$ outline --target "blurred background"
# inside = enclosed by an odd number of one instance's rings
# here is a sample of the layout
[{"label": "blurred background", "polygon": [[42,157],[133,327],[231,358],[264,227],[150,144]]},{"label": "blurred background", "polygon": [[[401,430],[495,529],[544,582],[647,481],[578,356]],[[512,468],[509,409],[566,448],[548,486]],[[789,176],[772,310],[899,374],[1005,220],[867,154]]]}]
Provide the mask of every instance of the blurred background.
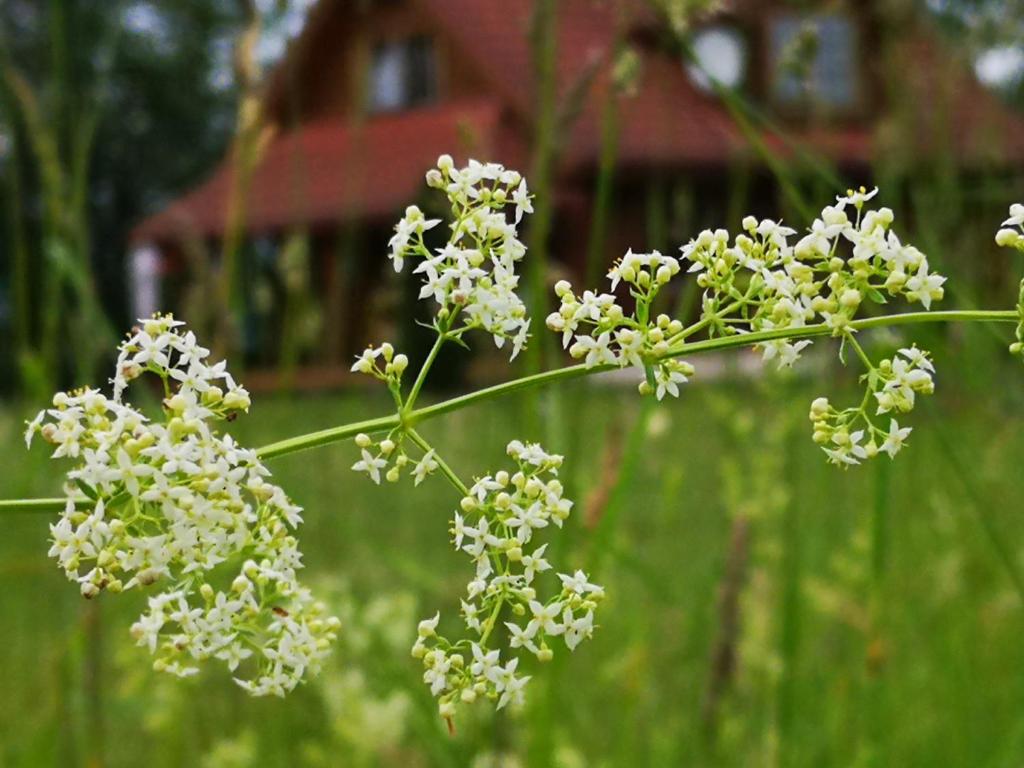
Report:
[{"label": "blurred background", "polygon": [[[537,199],[525,230],[524,295],[535,318],[544,317],[558,278],[593,287],[625,249],[674,251],[705,227],[737,228],[744,214],[778,217],[799,230],[848,186],[879,185],[900,237],[919,246],[949,279],[945,308],[1012,308],[1022,267],[992,241],[1010,203],[1024,200],[1024,4],[1015,0],[246,0],[2,0],[0,25],[0,496],[55,496],[64,470],[20,446],[22,424],[59,388],[106,382],[118,338],[139,317],[161,310],[185,319],[254,394],[254,410],[231,427],[249,445],[388,412],[390,400],[351,378],[351,357],[368,343],[391,339],[417,363],[432,342],[412,274],[395,275],[385,257],[392,226],[409,203],[443,215],[422,177],[440,154],[500,162],[525,172]],[[85,603],[46,557],[47,519],[34,514],[6,516],[0,543],[0,765],[309,766],[1024,766],[1024,542],[1020,365],[1006,356],[1006,330],[930,327],[864,336],[879,354],[912,340],[935,352],[940,392],[914,415],[910,449],[898,458],[844,472],[825,466],[805,420],[810,398],[856,399],[856,371],[843,368],[826,342],[790,377],[762,371],[753,353],[695,362],[699,374],[679,401],[654,409],[614,375],[462,411],[424,429],[465,476],[497,466],[508,438],[538,439],[567,457],[564,480],[577,509],[557,558],[589,571],[611,594],[595,641],[535,672],[524,711],[496,716],[480,706],[449,736],[408,652],[419,617],[456,610],[466,564],[449,546],[444,523],[455,500],[441,481],[379,490],[349,472],[355,449],[339,445],[273,462],[273,473],[307,511],[303,539],[309,578],[346,625],[328,670],[285,701],[250,700],[216,669],[184,683],[154,673],[126,630],[143,605],[143,594]],[[432,380],[434,398],[565,362],[539,328],[528,355],[511,367],[485,343],[449,353]],[[692,284],[669,297],[679,316],[694,316],[701,298]]]}]

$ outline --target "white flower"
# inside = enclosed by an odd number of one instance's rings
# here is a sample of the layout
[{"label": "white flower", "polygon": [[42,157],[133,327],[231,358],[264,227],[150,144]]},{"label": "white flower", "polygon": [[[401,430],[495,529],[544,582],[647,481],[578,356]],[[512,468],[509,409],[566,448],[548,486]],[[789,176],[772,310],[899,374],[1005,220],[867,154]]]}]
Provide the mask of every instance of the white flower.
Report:
[{"label": "white flower", "polygon": [[609,346],[611,339],[610,332],[605,331],[596,338],[585,335],[576,335],[576,341],[570,349],[570,354],[575,358],[585,358],[584,363],[588,368],[600,365],[616,364],[617,358]]},{"label": "white flower", "polygon": [[532,555],[523,555],[522,560],[526,582],[531,583],[536,572],[543,572],[551,568],[550,564],[543,556],[547,543],[535,549]]},{"label": "white flower", "polygon": [[572,613],[567,608],[563,616],[563,621],[565,629],[564,638],[566,645],[570,650],[574,650],[583,639],[588,639],[592,637],[594,628],[593,620],[594,615],[592,610],[588,610],[584,616],[578,618],[574,618]]},{"label": "white flower", "polygon": [[510,703],[516,705],[521,704],[523,699],[523,690],[527,682],[532,678],[528,676],[519,678],[513,676],[518,664],[518,659],[514,658],[509,661],[504,668],[499,670],[494,683],[495,690],[501,694],[496,708],[500,710]]},{"label": "white flower", "polygon": [[505,522],[509,528],[517,529],[517,539],[524,544],[529,541],[532,535],[532,530],[546,527],[548,523],[546,515],[541,505],[536,502],[524,507],[516,506],[511,517]]},{"label": "white flower", "polygon": [[915,367],[924,369],[932,373],[935,373],[935,368],[924,352],[915,346],[911,346],[913,347],[900,349],[899,354],[903,355]]},{"label": "white flower", "polygon": [[352,465],[352,469],[358,472],[366,472],[375,484],[380,484],[380,470],[387,466],[387,460],[379,456],[375,457],[364,447],[361,451],[361,459]]},{"label": "white flower", "polygon": [[846,196],[837,197],[837,207],[841,209],[845,204],[850,204],[859,209],[863,206],[863,204],[876,196],[879,188],[875,187],[869,193],[863,186],[857,190],[847,190]]},{"label": "white flower", "polygon": [[689,380],[684,374],[677,370],[672,370],[665,366],[658,366],[654,372],[656,384],[656,396],[659,401],[662,400],[665,394],[670,394],[674,397],[679,397],[679,383],[685,383]]},{"label": "white flower", "polygon": [[433,618],[421,621],[418,626],[417,631],[419,637],[423,638],[435,636],[440,617],[440,615],[438,611]]},{"label": "white flower", "polygon": [[942,284],[946,281],[946,277],[936,274],[929,274],[927,262],[923,261],[914,276],[907,281],[907,298],[912,301],[916,300],[920,301],[926,310],[930,309],[932,300],[940,300],[943,296]]},{"label": "white flower", "polygon": [[762,358],[765,362],[776,361],[779,370],[792,366],[801,357],[800,353],[807,347],[811,345],[812,341],[806,339],[794,342],[781,339],[766,342],[761,345],[763,352]]},{"label": "white flower", "polygon": [[437,469],[439,465],[436,459],[434,450],[430,449],[415,466],[413,472],[415,480],[414,484],[418,485],[431,473]]},{"label": "white flower", "polygon": [[512,200],[516,207],[515,214],[515,223],[520,224],[524,213],[532,213],[534,211],[527,188],[526,180],[523,178],[512,196]]},{"label": "white flower", "polygon": [[1022,228],[1024,228],[1024,204],[1018,203],[1013,203],[1009,209],[1009,216],[1006,220],[1002,222],[1003,226],[1012,226]]},{"label": "white flower", "polygon": [[881,446],[880,450],[888,453],[891,458],[895,456],[903,446],[907,437],[911,434],[912,428],[900,428],[895,419],[890,420],[890,427],[885,440]]},{"label": "white flower", "polygon": [[573,575],[561,574],[557,575],[566,591],[582,596],[589,594],[603,594],[603,588],[598,585],[589,582],[586,574],[581,570],[577,570]]},{"label": "white flower", "polygon": [[535,600],[530,600],[528,605],[532,617],[526,631],[532,635],[539,629],[550,635],[559,635],[565,628],[556,621],[562,610],[562,603],[557,601],[545,606]]},{"label": "white flower", "polygon": [[539,651],[533,640],[536,634],[537,627],[531,623],[525,629],[511,622],[505,622],[505,626],[508,628],[510,636],[510,646],[513,648],[524,648],[535,654]]},{"label": "white flower", "polygon": [[473,660],[470,666],[470,672],[475,676],[484,678],[488,680],[495,680],[501,671],[499,663],[499,650],[494,650],[486,652],[476,643],[472,643],[471,648]]}]

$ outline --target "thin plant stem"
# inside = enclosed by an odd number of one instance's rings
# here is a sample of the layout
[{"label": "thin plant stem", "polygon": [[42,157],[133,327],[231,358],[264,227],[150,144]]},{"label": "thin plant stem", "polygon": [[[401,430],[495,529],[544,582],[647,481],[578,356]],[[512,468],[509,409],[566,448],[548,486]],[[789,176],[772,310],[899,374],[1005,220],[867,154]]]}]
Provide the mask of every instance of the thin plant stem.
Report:
[{"label": "thin plant stem", "polygon": [[414,443],[426,452],[434,451],[434,460],[438,462],[438,466],[444,476],[460,493],[464,497],[469,495],[469,489],[439,454],[415,429],[410,429],[407,434]]},{"label": "thin plant stem", "polygon": [[415,380],[409,395],[406,399],[405,404],[405,408],[406,412],[410,411],[416,401],[428,374],[439,353],[441,348],[447,339],[447,332],[451,325],[454,315],[450,315],[445,328],[438,330],[437,337],[427,357],[421,367]]},{"label": "thin plant stem", "polygon": [[[409,432],[421,422],[483,402],[516,392],[618,369],[613,365],[586,366],[578,364],[519,378],[414,410],[334,427],[285,439],[256,449],[260,459],[268,459],[342,441],[361,433],[373,434],[401,428]],[[771,340],[807,338],[832,335],[835,331],[824,323],[796,328],[785,328],[709,339],[675,346],[659,359],[665,359],[711,351],[751,346]],[[850,322],[848,329],[860,330],[909,324],[949,322],[1018,322],[1019,314],[1016,310],[953,311],[915,312],[867,318]],[[67,501],[63,499],[20,499],[0,502],[0,514],[11,512],[48,512],[61,509]]]}]

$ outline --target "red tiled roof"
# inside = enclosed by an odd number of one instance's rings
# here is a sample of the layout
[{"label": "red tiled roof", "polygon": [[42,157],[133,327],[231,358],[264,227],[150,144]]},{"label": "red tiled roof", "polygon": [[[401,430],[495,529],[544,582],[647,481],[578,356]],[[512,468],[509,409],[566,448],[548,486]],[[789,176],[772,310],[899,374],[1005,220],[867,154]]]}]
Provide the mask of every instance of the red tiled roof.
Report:
[{"label": "red tiled roof", "polygon": [[[297,224],[316,225],[358,216],[373,218],[388,216],[407,201],[413,200],[422,192],[424,172],[435,163],[440,147],[461,154],[500,158],[512,163],[521,161],[521,152],[499,127],[500,109],[495,103],[458,104],[370,118],[359,124],[337,118],[315,122],[273,139],[264,152],[251,181],[246,208],[246,230],[253,232],[266,232]],[[227,214],[227,201],[234,171],[226,161],[206,182],[136,228],[131,235],[135,242],[216,235],[222,233]]]},{"label": "red tiled roof", "polygon": [[[519,167],[526,161],[534,110],[529,32],[534,0],[413,0],[437,22],[438,33],[449,39],[478,69],[488,86],[485,102],[450,104],[350,123],[337,119],[310,123],[272,141],[252,181],[246,221],[248,231],[268,231],[296,223],[325,223],[347,217],[390,217],[421,192],[423,173],[442,151],[496,160]],[[640,44],[641,74],[636,96],[621,99],[618,162],[626,166],[655,165],[684,168],[726,166],[735,154],[751,150],[721,102],[698,89],[675,58]],[[569,173],[594,167],[600,152],[601,118],[617,24],[616,9],[624,9],[628,29],[650,28],[654,21],[645,3],[629,0],[618,3],[593,0],[558,0],[557,83],[560,104],[597,62],[597,75],[583,99],[581,112],[562,141],[561,171]],[[1024,160],[1024,119],[998,106],[962,66],[963,73],[951,101],[946,103],[948,145],[963,161],[976,162],[1001,152],[1002,162]],[[205,183],[138,227],[133,234],[134,241],[167,239],[185,233],[210,236],[223,230],[231,169],[226,163]],[[840,164],[868,164],[887,138],[885,124],[832,126],[790,134],[789,140],[809,146]],[[916,43],[903,45],[917,65],[905,84],[915,95],[900,98],[929,126],[935,127],[936,97],[938,73],[931,60],[943,57],[936,40],[919,50]],[[316,5],[309,26],[316,26],[345,5],[339,1]],[[289,80],[279,75],[272,79],[268,103],[276,103]],[[788,148],[782,138],[765,133],[766,145],[786,155]],[[927,142],[912,144],[913,155],[927,156]],[[937,150],[944,148],[941,136],[933,141]]]},{"label": "red tiled roof", "polygon": [[[738,145],[737,130],[719,102],[697,89],[676,60],[640,47],[641,75],[638,94],[623,101],[619,151],[620,162],[686,165],[724,163]],[[500,4],[472,0],[420,1],[462,48],[472,55],[499,92],[507,95],[525,117],[532,111],[529,29],[532,0],[506,0]],[[596,62],[603,65],[583,104],[583,109],[565,142],[564,164],[569,170],[594,163],[600,151],[600,121],[610,58],[616,31],[616,3],[587,0],[558,0],[558,92],[565,97]],[[627,30],[640,21],[652,22],[645,3],[622,4]]]}]

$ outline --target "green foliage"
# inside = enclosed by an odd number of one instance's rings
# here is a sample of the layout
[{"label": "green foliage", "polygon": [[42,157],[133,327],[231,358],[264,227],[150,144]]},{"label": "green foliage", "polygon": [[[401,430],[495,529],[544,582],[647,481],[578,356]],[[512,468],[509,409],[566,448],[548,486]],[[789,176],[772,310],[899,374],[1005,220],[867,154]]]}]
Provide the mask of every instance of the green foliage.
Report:
[{"label": "green foliage", "polygon": [[[95,722],[88,680],[97,673],[107,762],[119,766],[145,756],[147,765],[519,765],[1012,766],[1024,742],[1019,703],[1024,690],[1014,671],[1024,662],[1022,606],[974,513],[984,514],[1010,552],[1022,551],[1024,526],[1006,500],[1020,497],[1018,397],[965,398],[944,381],[938,408],[960,455],[973,455],[971,497],[949,466],[934,423],[922,424],[913,449],[894,464],[886,491],[887,577],[875,584],[871,549],[875,484],[861,469],[841,474],[823,464],[803,436],[809,388],[794,382],[767,390],[743,385],[693,386],[680,402],[661,406],[644,428],[645,459],[632,464],[629,492],[613,524],[590,529],[581,513],[559,559],[583,564],[600,537],[600,576],[610,596],[600,631],[583,653],[562,655],[538,678],[524,713],[494,716],[481,709],[449,736],[407,650],[416,618],[436,605],[453,612],[462,577],[460,555],[452,551],[442,523],[455,498],[441,478],[431,478],[415,491],[404,483],[385,495],[348,473],[356,452],[350,446],[277,459],[274,480],[294,489],[309,511],[303,539],[309,573],[343,621],[339,648],[322,676],[285,701],[252,701],[215,669],[185,684],[148,671],[124,628],[143,606],[129,599],[83,604],[45,556],[46,519],[41,515],[7,516],[0,551],[0,593],[8,613],[0,669],[6,692],[0,708],[0,763],[12,766],[84,763]],[[708,736],[702,715],[719,615],[716,599],[729,553],[731,526],[739,516],[753,521],[748,576],[742,588],[739,653],[733,683],[721,693],[717,736]],[[291,399],[261,401],[232,430],[243,443],[256,445],[293,432],[388,410],[386,397],[369,404],[363,396],[307,400],[299,410]],[[501,463],[501,446],[516,422],[517,402],[503,402],[449,415],[436,445],[460,465],[479,473]],[[566,397],[569,430],[599,442],[645,406],[630,395],[577,384]],[[51,495],[59,484],[41,455],[19,450],[17,417],[0,413],[0,445],[6,445],[10,495]],[[606,470],[593,451],[567,451],[565,483],[592,488]],[[102,646],[91,655],[86,604],[101,606]],[[889,606],[883,621],[869,606],[879,599]],[[787,546],[799,553],[796,572]],[[886,739],[875,738],[880,716]]]}]

